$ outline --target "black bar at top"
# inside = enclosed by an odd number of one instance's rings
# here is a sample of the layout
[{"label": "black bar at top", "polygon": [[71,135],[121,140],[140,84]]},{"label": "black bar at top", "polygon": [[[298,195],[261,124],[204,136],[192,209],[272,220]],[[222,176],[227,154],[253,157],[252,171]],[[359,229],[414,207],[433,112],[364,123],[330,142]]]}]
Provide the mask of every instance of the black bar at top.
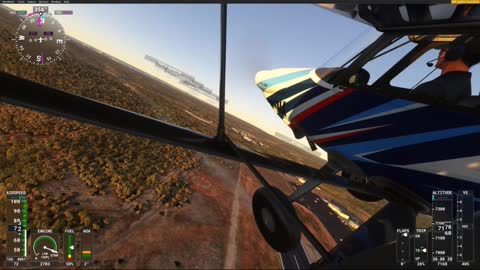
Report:
[{"label": "black bar at top", "polygon": [[219,0],[69,0],[60,0],[56,1],[52,0],[44,1],[36,0],[32,1],[26,0],[22,1],[18,0],[0,0],[0,3],[7,4],[70,4],[68,3],[77,4],[79,3],[84,4],[129,4],[127,3],[136,4],[161,3],[180,4],[184,3],[197,4],[204,4],[208,3],[213,4],[219,4],[223,3],[234,4],[238,3],[257,4],[273,4],[277,3],[282,4],[306,4],[329,3],[344,3],[367,4],[434,4],[451,3],[451,0],[335,0],[326,0],[322,1],[314,0],[223,0],[225,1]]}]

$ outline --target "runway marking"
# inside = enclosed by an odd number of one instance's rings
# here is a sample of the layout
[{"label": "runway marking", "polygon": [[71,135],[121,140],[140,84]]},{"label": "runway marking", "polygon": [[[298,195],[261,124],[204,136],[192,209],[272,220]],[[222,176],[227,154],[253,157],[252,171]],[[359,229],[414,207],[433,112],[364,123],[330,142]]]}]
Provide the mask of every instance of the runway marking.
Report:
[{"label": "runway marking", "polygon": [[283,270],[284,268],[285,270],[285,266],[282,258],[282,253],[279,253],[280,258]]},{"label": "runway marking", "polygon": [[297,269],[301,269],[299,265],[295,255],[293,255],[295,261],[297,266]]},{"label": "runway marking", "polygon": [[234,192],[232,207],[232,211],[230,221],[230,227],[228,236],[227,249],[224,264],[224,269],[230,269],[234,268],[236,263],[237,249],[237,244],[236,242],[238,226],[239,207],[239,197],[241,185],[240,184],[240,177],[241,173],[239,169],[238,176]]},{"label": "runway marking", "polygon": [[308,263],[311,263],[311,261],[309,257],[308,256],[307,252],[306,252],[302,241],[300,241],[301,246],[303,251],[304,252],[307,259]]}]

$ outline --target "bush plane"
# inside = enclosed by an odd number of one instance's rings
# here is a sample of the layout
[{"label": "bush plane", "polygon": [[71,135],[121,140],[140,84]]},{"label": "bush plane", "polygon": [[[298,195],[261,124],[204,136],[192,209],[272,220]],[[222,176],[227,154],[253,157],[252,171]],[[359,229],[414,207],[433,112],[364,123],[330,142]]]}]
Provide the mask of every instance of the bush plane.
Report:
[{"label": "bush plane", "polygon": [[[480,148],[478,144],[480,137],[480,96],[469,95],[454,101],[436,97],[415,94],[415,86],[409,89],[390,84],[398,75],[412,67],[417,60],[430,51],[445,48],[455,48],[444,57],[449,61],[467,57],[476,63],[480,62],[480,23],[480,6],[429,5],[370,5],[338,4],[323,6],[343,15],[370,25],[383,34],[341,66],[315,68],[283,68],[259,71],[256,75],[256,83],[271,106],[278,115],[292,130],[297,139],[306,138],[314,151],[319,146],[328,153],[328,163],[321,169],[330,174],[339,173],[347,182],[376,188],[397,197],[390,202],[402,201],[403,212],[399,208],[389,211],[391,228],[415,228],[413,213],[431,213],[432,191],[451,190],[455,193],[460,190],[473,190],[477,197],[480,191]],[[373,81],[366,67],[368,63],[394,53],[407,44],[412,45]],[[293,201],[317,186],[322,179],[310,179],[287,198]],[[349,189],[353,196],[365,201],[374,201],[384,198]],[[352,243],[342,243],[332,254],[352,254]],[[389,236],[382,224],[381,233],[373,233],[383,238],[383,244],[394,241],[393,229]],[[420,63],[426,65],[434,71],[433,62],[443,60],[439,58]],[[363,226],[378,229],[378,223],[374,222]],[[395,224],[395,216],[402,216],[402,220]],[[366,246],[353,245],[359,251]],[[460,91],[454,86],[448,92]],[[356,242],[352,236],[347,242]],[[373,258],[366,256],[361,260],[368,260]],[[477,205],[479,197],[473,199]]]},{"label": "bush plane", "polygon": [[[242,148],[231,141],[225,131],[225,91],[227,3],[221,2],[221,69],[219,99],[219,122],[216,136],[212,137],[126,110],[20,78],[4,72],[0,72],[0,101],[70,119],[238,161],[245,163],[263,186],[255,192],[252,201],[253,211],[258,228],[266,241],[278,252],[288,252],[299,246],[302,233],[322,256],[320,260],[312,264],[311,268],[334,267],[398,266],[391,254],[395,254],[396,230],[400,228],[415,231],[415,218],[418,213],[432,213],[432,190],[473,190],[478,197],[480,193],[480,106],[479,96],[466,97],[454,104],[414,95],[415,89],[392,86],[390,81],[429,51],[449,46],[465,46],[478,43],[480,32],[480,6],[460,5],[399,5],[344,4],[322,5],[340,14],[367,24],[382,34],[343,65],[319,68],[279,69],[258,72],[254,83],[259,87],[274,110],[292,129],[296,138],[307,138],[313,151],[319,146],[328,153],[327,165],[316,168]],[[298,217],[292,204],[322,183],[333,185],[346,189],[354,196],[365,201],[388,200],[387,205],[331,250],[327,250]],[[269,184],[255,166],[262,167],[302,177],[307,180],[291,194],[286,194]],[[414,46],[373,81],[366,64],[395,52],[404,42]],[[452,58],[464,56],[453,54]]]}]

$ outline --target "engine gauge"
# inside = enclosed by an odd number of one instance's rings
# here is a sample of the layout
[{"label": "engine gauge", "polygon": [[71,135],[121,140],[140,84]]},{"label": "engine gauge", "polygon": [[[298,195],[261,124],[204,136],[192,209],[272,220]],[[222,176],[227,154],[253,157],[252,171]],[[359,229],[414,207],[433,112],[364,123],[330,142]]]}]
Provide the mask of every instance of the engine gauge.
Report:
[{"label": "engine gauge", "polygon": [[61,248],[62,246],[59,240],[59,234],[54,232],[50,229],[37,229],[32,231],[31,236],[31,249],[32,247],[31,260],[32,266],[43,266],[43,267],[47,266],[54,267],[58,265],[59,258],[61,258],[62,252]]},{"label": "engine gauge", "polygon": [[66,35],[62,25],[49,13],[38,12],[34,12],[27,15],[17,29],[15,39],[17,52],[19,53],[21,60],[38,65],[46,65],[62,59],[62,56],[65,50],[66,44]]},{"label": "engine gauge", "polygon": [[33,252],[35,257],[37,257],[42,260],[47,260],[51,258],[55,258],[58,257],[58,249],[57,242],[53,237],[46,235],[42,235],[35,239],[35,240],[33,244]]}]

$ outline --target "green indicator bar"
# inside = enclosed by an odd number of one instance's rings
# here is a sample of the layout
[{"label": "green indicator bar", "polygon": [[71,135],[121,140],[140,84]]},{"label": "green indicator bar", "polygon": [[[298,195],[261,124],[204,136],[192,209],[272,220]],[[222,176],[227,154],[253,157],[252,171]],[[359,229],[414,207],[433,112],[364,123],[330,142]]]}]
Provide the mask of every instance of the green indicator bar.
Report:
[{"label": "green indicator bar", "polygon": [[67,236],[67,240],[68,244],[67,248],[68,252],[68,258],[70,258],[71,260],[72,256],[72,252],[71,248],[72,244],[72,238],[70,234],[68,235]]},{"label": "green indicator bar", "polygon": [[17,10],[16,13],[18,15],[27,15],[27,11],[25,10]]},{"label": "green indicator bar", "polygon": [[23,201],[23,218],[22,222],[23,232],[23,253],[24,257],[27,257],[27,208],[27,201],[26,197]]},{"label": "green indicator bar", "polygon": [[24,245],[23,249],[24,257],[27,257],[27,240],[26,242],[27,236],[27,232],[25,228],[23,231],[23,241],[24,239],[23,243]]},{"label": "green indicator bar", "polygon": [[92,258],[92,255],[90,255],[82,254],[82,258]]}]

